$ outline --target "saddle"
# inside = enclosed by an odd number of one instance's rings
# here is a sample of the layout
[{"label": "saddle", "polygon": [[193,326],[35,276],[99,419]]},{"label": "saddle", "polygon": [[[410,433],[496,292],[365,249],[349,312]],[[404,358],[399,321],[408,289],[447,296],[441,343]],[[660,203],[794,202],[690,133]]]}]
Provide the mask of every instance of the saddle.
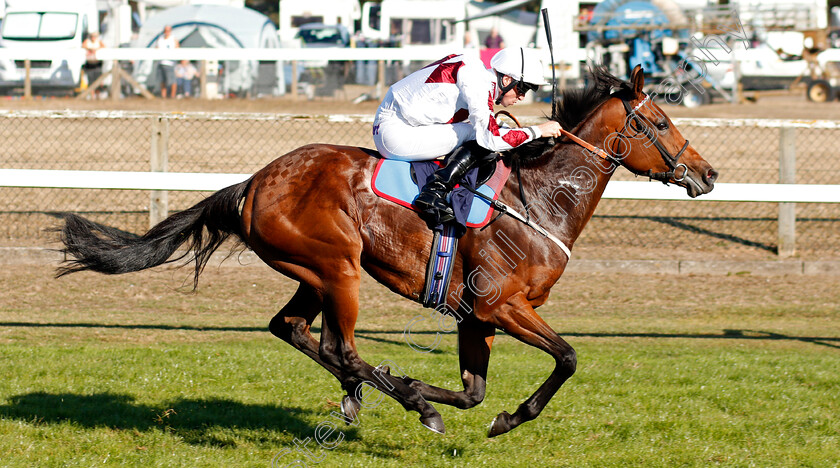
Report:
[{"label": "saddle", "polygon": [[[493,164],[488,164],[471,170],[462,180],[462,184],[467,184],[487,198],[478,197],[461,185],[455,186],[450,195],[450,201],[456,214],[456,222],[435,227],[430,257],[427,267],[424,290],[421,296],[421,303],[426,307],[436,307],[445,302],[446,293],[449,285],[458,238],[465,233],[467,228],[480,228],[486,226],[491,220],[494,210],[491,204],[487,199],[496,200],[505,184],[511,171],[500,159]],[[427,180],[442,163],[438,161],[409,162],[385,159],[380,159],[372,177],[371,186],[374,193],[380,197],[417,212],[412,203]]]},{"label": "saddle", "polygon": [[[373,192],[380,197],[417,212],[412,204],[413,200],[417,197],[428,176],[443,163],[435,161],[410,162],[386,159],[380,159],[373,173],[371,184]],[[494,211],[490,203],[484,199],[473,195],[470,191],[459,185],[454,188],[450,197],[452,202],[461,204],[455,208],[456,214],[460,211],[465,213],[463,226],[467,228],[480,228],[489,223]],[[478,186],[475,190],[492,200],[496,201],[512,170],[499,160],[492,164],[488,164],[478,169],[473,169],[464,178],[464,183],[474,183]]]}]

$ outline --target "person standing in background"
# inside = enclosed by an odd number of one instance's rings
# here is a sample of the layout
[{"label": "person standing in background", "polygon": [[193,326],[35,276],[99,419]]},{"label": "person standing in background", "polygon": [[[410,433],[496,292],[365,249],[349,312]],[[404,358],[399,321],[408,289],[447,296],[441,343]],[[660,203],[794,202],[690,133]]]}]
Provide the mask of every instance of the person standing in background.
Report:
[{"label": "person standing in background", "polygon": [[484,42],[484,46],[488,49],[504,49],[505,45],[504,39],[500,36],[496,27],[490,29],[490,33],[487,37]]},{"label": "person standing in background", "polygon": [[[177,85],[174,68],[176,63],[172,60],[160,60],[158,64],[158,72],[160,80],[162,98],[167,98],[167,92],[172,97],[176,97]],[[172,49],[180,47],[179,43],[172,35],[172,27],[168,24],[164,29],[163,35],[156,41],[155,47],[159,49]]]},{"label": "person standing in background", "polygon": [[[88,86],[90,86],[102,75],[102,61],[96,58],[96,51],[105,47],[104,43],[101,39],[98,32],[94,31],[89,34],[89,35],[83,42],[82,46],[85,50],[86,54],[86,61],[84,67],[85,72],[88,82]],[[93,96],[97,98],[99,94],[98,89],[93,91]]]},{"label": "person standing in background", "polygon": [[464,33],[464,48],[468,48],[472,49],[477,48],[477,46],[474,40],[473,40],[471,32],[467,29]]},{"label": "person standing in background", "polygon": [[180,61],[178,65],[175,68],[175,72],[177,87],[183,94],[186,98],[192,96],[192,83],[194,78],[199,74],[195,66],[188,60],[185,59]]}]

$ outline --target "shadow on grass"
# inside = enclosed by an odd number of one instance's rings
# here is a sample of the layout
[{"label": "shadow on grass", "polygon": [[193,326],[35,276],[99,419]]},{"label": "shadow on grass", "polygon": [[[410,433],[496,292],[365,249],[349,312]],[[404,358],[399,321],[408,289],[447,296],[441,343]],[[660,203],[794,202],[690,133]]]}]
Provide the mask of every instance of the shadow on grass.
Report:
[{"label": "shadow on grass", "polygon": [[[66,393],[60,394],[35,392],[11,397],[8,404],[0,406],[0,417],[20,420],[34,424],[54,424],[68,422],[87,428],[105,427],[115,429],[131,429],[139,431],[146,431],[156,428],[175,434],[189,444],[222,447],[233,447],[237,445],[236,438],[252,439],[257,443],[266,443],[266,431],[279,433],[286,432],[299,439],[313,436],[316,427],[305,421],[301,416],[305,414],[313,414],[317,411],[266,405],[252,405],[224,399],[178,399],[158,407],[136,404],[132,396],[123,394],[103,393],[84,395]],[[358,430],[352,427],[346,428],[342,426],[341,430],[348,440],[359,439]]]},{"label": "shadow on grass", "polygon": [[146,330],[173,330],[196,331],[218,331],[241,332],[268,332],[268,327],[244,327],[222,326],[210,326],[206,327],[185,325],[147,324],[116,324],[94,323],[81,322],[63,323],[43,323],[21,322],[0,322],[0,327],[43,328],[92,328],[115,329]]},{"label": "shadow on grass", "polygon": [[[800,341],[840,349],[840,337],[822,337],[794,336],[765,331],[726,329],[721,334],[711,333],[702,334],[676,333],[600,333],[559,332],[560,336],[611,338],[674,338],[707,339],[777,340]],[[57,323],[4,322],[0,322],[0,327],[67,328],[97,328],[204,331],[259,332],[268,332],[267,327],[237,327],[215,326],[201,327],[195,326],[136,324]],[[374,330],[358,329],[354,332],[358,338],[383,343],[398,345],[406,345],[404,339],[392,339],[375,337],[371,335],[402,335],[405,330]],[[411,331],[413,335],[433,335],[448,333],[432,330]],[[320,333],[320,327],[312,327],[312,333]],[[434,349],[431,354],[446,353],[445,351]]]},{"label": "shadow on grass", "polygon": [[[785,335],[773,332],[742,329],[726,329],[719,333],[635,333],[631,332],[625,333],[572,332],[562,331],[557,335],[567,337],[627,338],[675,338],[698,339],[725,339],[781,341],[785,340],[805,342],[840,349],[840,337],[822,337]],[[377,330],[362,330],[356,330],[357,336],[377,341],[398,343],[396,341],[380,339],[376,339],[365,335],[386,334],[401,334],[403,331]],[[435,334],[435,331],[421,331],[414,334]],[[502,334],[505,332],[497,331]]]},{"label": "shadow on grass", "polygon": [[[355,338],[399,346],[409,346],[401,330],[400,332],[391,331],[386,333],[400,335],[400,339],[388,339],[369,336],[374,333],[384,333],[382,332],[375,332],[364,330],[355,330]],[[415,351],[433,355],[442,354],[453,354],[438,347],[435,347],[428,351],[420,351],[415,348]],[[431,331],[412,331],[411,335],[435,335],[439,332]],[[432,347],[435,339],[429,339],[427,343],[418,344],[414,344],[418,346],[424,346],[428,344],[428,347]],[[440,332],[442,335],[448,332]]]},{"label": "shadow on grass", "polygon": [[[207,326],[207,327],[183,325],[149,324],[112,324],[81,322],[63,323],[5,322],[0,322],[0,327],[29,328],[91,328],[114,329],[145,330],[159,330],[168,331],[172,330],[193,331],[242,332],[269,332],[268,327]],[[397,340],[370,336],[372,334],[397,334],[402,335],[403,331],[376,331],[356,330],[356,337],[377,342],[396,345],[405,345],[403,338]],[[433,330],[427,331],[411,331],[415,335],[435,335],[439,332]],[[321,332],[320,327],[315,326],[310,330],[316,334]],[[430,354],[440,354],[445,352],[435,348]]]},{"label": "shadow on grass", "polygon": [[560,336],[611,338],[677,338],[700,339],[728,339],[772,341],[799,341],[809,343],[840,349],[840,337],[821,337],[793,336],[763,331],[732,329],[725,329],[722,334],[715,334],[711,333],[701,334],[675,333],[586,333],[564,332],[559,333]]}]

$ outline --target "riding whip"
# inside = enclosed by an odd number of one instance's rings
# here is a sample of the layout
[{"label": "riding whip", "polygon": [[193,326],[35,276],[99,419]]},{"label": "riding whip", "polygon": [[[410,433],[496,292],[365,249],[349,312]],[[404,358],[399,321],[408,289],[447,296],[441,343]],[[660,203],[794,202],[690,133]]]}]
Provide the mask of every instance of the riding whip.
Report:
[{"label": "riding whip", "polygon": [[551,104],[552,114],[552,119],[556,117],[556,95],[557,91],[556,86],[556,74],[553,53],[553,44],[547,8],[543,8],[541,11],[543,19],[550,54],[552,75],[552,100]]}]

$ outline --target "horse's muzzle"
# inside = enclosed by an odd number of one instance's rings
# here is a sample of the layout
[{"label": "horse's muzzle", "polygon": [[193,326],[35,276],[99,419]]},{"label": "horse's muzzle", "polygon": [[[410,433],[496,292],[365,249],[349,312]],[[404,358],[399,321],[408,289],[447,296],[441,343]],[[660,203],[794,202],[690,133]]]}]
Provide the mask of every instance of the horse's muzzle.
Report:
[{"label": "horse's muzzle", "polygon": [[686,188],[688,195],[692,198],[711,192],[714,188],[714,184],[718,176],[718,172],[709,166],[700,171],[694,170],[688,170],[683,180],[680,184]]}]

